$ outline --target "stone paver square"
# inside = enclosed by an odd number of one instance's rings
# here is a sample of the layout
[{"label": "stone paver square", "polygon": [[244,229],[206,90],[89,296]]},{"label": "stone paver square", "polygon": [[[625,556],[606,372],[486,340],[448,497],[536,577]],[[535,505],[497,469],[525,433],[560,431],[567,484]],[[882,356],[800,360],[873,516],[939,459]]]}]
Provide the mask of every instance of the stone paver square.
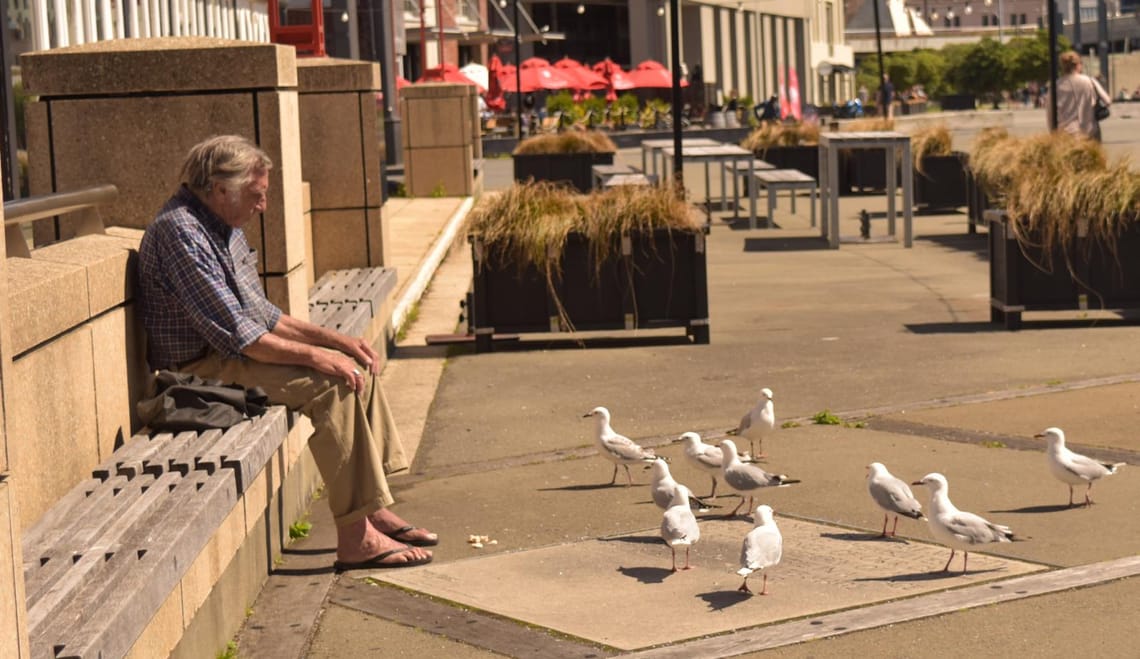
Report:
[{"label": "stone paver square", "polygon": [[[982,582],[1042,570],[1040,565],[980,554],[970,554],[970,574],[940,572],[950,550],[924,543],[880,540],[861,532],[783,517],[776,518],[785,540],[783,561],[769,578],[769,595],[749,597],[736,591],[742,580],[736,573],[741,542],[753,524],[747,519],[702,521],[702,539],[692,550],[693,571],[671,573],[669,550],[653,529],[627,535],[457,561],[406,571],[381,571],[370,575],[375,579],[624,650],[630,650]],[[757,575],[748,582],[757,593],[762,581]],[[960,553],[953,564],[961,570]]]}]

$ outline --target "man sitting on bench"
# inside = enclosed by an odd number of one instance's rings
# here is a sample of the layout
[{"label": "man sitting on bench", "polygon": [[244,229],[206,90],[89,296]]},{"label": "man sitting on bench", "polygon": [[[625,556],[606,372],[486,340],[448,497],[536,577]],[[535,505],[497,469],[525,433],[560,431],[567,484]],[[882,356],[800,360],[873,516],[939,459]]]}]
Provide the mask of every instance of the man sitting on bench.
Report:
[{"label": "man sitting on bench", "polygon": [[393,502],[385,475],[409,468],[377,376],[380,355],[366,342],[285,314],[265,298],[256,269],[256,254],[249,246],[241,228],[266,208],[270,158],[254,144],[240,136],[217,136],[192,147],[182,167],[182,185],[147,229],[139,249],[139,293],[150,366],[265,389],[271,402],[302,412],[312,420],[315,432],[308,442],[323,480],[338,534],[337,569],[404,567],[431,562],[432,553],[420,547],[438,545],[437,535],[408,524],[388,508]]}]

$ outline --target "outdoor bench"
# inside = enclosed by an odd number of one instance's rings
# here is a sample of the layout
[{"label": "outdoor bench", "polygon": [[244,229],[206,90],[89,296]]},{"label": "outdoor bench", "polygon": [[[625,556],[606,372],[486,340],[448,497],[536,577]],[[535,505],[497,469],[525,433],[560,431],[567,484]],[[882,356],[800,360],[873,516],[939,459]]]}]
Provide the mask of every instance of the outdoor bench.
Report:
[{"label": "outdoor bench", "polygon": [[809,199],[810,209],[811,227],[816,227],[816,207],[817,183],[815,179],[797,170],[763,170],[754,173],[754,179],[760,187],[767,190],[768,204],[768,211],[767,218],[769,228],[774,224],[774,212],[776,204],[776,196],[779,191],[784,190],[791,192],[791,210],[795,214],[797,190],[808,190],[810,195]]},{"label": "outdoor bench", "polygon": [[638,173],[636,169],[630,165],[614,164],[596,164],[591,167],[594,189],[605,187],[606,181],[613,176],[632,174]]},{"label": "outdoor bench", "polygon": [[[112,657],[170,652],[206,604],[231,595],[230,589],[211,596],[217,584],[237,569],[239,582],[260,584],[268,573],[274,547],[283,546],[289,511],[307,508],[311,487],[288,485],[306,479],[315,484],[315,467],[303,453],[311,426],[305,418],[274,405],[266,413],[222,431],[154,433],[144,430],[124,439],[111,454],[49,506],[21,535],[27,629],[33,657]],[[395,285],[395,271],[381,267],[326,272],[309,292],[309,313],[314,322],[357,336],[380,337],[386,324],[387,301]],[[113,185],[18,202],[6,223],[8,252],[33,265],[20,224],[39,218],[97,206],[115,197]],[[77,233],[102,232],[101,221],[79,221]],[[125,266],[116,271],[130,283],[135,269]],[[55,245],[91,240],[84,235]],[[196,655],[195,649],[181,648],[183,654]],[[248,604],[222,604],[228,610]]]}]

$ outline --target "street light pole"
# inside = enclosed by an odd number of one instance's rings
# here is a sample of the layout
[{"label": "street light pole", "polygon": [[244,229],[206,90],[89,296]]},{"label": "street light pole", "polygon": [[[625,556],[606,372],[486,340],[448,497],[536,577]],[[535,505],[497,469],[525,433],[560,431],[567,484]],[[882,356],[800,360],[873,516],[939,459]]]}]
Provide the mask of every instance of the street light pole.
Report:
[{"label": "street light pole", "polygon": [[672,76],[672,119],[674,156],[673,163],[674,170],[673,174],[675,190],[680,198],[684,197],[682,139],[682,112],[681,77],[681,63],[679,25],[680,15],[679,0],[670,0],[670,41]]},{"label": "street light pole", "polygon": [[516,81],[516,129],[517,139],[521,141],[523,137],[522,126],[522,118],[523,114],[522,105],[521,78],[521,44],[519,28],[519,9],[518,5],[521,0],[514,0],[513,5],[514,41],[515,61],[516,71],[515,75]]}]

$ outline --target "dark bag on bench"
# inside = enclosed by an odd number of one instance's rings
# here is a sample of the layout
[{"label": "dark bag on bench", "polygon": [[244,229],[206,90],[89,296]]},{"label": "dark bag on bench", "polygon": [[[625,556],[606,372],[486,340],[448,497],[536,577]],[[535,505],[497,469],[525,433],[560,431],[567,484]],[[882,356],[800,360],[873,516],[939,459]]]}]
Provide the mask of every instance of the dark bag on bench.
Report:
[{"label": "dark bag on bench", "polygon": [[264,413],[268,405],[268,395],[259,386],[249,389],[237,384],[225,384],[219,381],[205,379],[194,375],[163,370],[156,372],[151,396],[137,403],[137,410],[141,421],[152,430],[174,432],[216,429],[226,429],[240,422]]}]

